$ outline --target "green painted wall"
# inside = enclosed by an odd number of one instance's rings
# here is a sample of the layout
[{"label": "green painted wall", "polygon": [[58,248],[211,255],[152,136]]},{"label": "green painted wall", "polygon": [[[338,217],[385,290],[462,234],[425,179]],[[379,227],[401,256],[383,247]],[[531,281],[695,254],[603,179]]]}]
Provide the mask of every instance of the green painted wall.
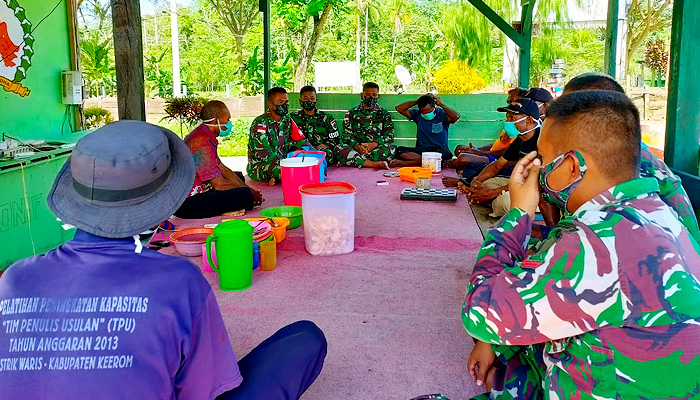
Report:
[{"label": "green painted wall", "polygon": [[[42,139],[65,142],[75,142],[82,134],[71,134],[66,120],[64,132],[60,132],[67,107],[62,104],[60,78],[61,71],[70,69],[69,35],[67,7],[64,0],[40,26],[35,25],[49,13],[56,4],[56,0],[10,0],[23,8],[27,18],[35,29],[33,46],[34,52],[26,78],[19,82],[30,90],[28,96],[23,97],[0,88],[0,132],[23,140]],[[0,241],[3,245],[0,254],[0,271],[21,258],[46,252],[70,238],[72,230],[64,231],[46,205],[46,198],[56,174],[69,155],[69,151],[60,149],[46,153],[37,153],[34,157],[20,162],[4,159],[0,160]]]},{"label": "green painted wall", "polygon": [[[34,41],[34,54],[31,60],[31,65],[27,70],[27,78],[21,81],[22,85],[30,89],[29,95],[25,97],[0,89],[0,132],[24,139],[61,139],[61,128],[66,110],[66,106],[62,104],[60,80],[60,71],[70,69],[70,53],[67,5],[63,1],[56,9],[40,26],[36,27],[40,20],[47,15],[56,4],[56,0],[17,0],[20,6],[25,10],[27,18],[36,29],[33,33]],[[66,122],[65,135],[69,133],[68,122]]]},{"label": "green painted wall", "polygon": [[[481,146],[493,142],[501,132],[506,115],[495,110],[505,105],[507,96],[503,94],[474,94],[472,95],[446,95],[440,96],[443,103],[459,112],[461,116],[460,120],[450,127],[450,134],[449,143],[452,150],[458,144],[465,144],[471,142],[476,146]],[[379,105],[389,110],[395,125],[395,141],[397,145],[408,146],[415,146],[416,124],[394,110],[395,106],[406,101],[417,99],[418,95],[382,95],[379,100]],[[347,110],[359,104],[360,98],[358,94],[329,94],[319,93],[318,98],[318,108],[332,115],[340,127]],[[290,110],[298,109],[298,93],[290,93]]]},{"label": "green painted wall", "polygon": [[64,230],[48,208],[46,198],[56,175],[70,154],[65,154],[51,158],[29,162],[25,165],[3,170],[0,174],[0,184],[3,192],[0,198],[0,241],[3,245],[0,254],[0,271],[20,259],[45,252],[56,247],[72,236],[75,230]]}]

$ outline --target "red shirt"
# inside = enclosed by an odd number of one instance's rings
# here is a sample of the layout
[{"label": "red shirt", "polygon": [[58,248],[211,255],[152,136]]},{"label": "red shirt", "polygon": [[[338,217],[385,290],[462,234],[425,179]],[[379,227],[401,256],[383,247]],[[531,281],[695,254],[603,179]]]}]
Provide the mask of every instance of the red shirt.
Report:
[{"label": "red shirt", "polygon": [[205,183],[222,175],[219,165],[221,163],[217,151],[218,142],[217,137],[206,125],[201,124],[185,137],[184,141],[188,146],[193,156],[196,169],[196,174],[194,184],[189,196],[205,192],[208,190]]}]

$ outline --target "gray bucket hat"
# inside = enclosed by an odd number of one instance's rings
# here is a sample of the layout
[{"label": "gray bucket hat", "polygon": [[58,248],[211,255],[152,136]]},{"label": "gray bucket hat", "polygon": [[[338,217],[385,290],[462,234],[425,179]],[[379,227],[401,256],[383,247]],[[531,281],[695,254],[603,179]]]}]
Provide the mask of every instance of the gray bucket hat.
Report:
[{"label": "gray bucket hat", "polygon": [[79,140],[74,148],[71,156],[60,171],[47,198],[48,205],[52,212],[63,221],[95,235],[112,238],[130,237],[158,225],[173,214],[185,200],[193,185],[195,174],[194,160],[186,144],[172,132],[164,128],[139,121],[121,120],[98,129]]}]

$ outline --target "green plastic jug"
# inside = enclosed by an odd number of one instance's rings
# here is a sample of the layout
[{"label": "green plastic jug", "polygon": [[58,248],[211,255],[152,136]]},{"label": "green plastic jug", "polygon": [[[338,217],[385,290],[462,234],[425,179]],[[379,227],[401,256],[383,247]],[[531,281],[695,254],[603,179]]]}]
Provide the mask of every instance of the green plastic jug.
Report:
[{"label": "green plastic jug", "polygon": [[[206,241],[206,253],[208,262],[218,274],[220,289],[224,291],[239,291],[247,289],[251,285],[253,260],[252,239],[253,228],[246,220],[232,220],[221,223],[215,227],[214,234],[208,237]],[[216,242],[216,262],[213,262],[211,254],[211,242]]]}]

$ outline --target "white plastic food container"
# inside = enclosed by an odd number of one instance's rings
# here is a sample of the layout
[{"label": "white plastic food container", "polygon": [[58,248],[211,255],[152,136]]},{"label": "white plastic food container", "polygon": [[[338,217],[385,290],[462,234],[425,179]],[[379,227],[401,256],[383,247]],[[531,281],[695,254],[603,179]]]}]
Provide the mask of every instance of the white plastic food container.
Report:
[{"label": "white plastic food container", "polygon": [[351,253],[354,249],[355,201],[356,188],[351,184],[344,182],[325,182],[302,185],[299,189],[302,199],[302,207],[304,224],[305,244],[306,250],[313,255],[335,255]]},{"label": "white plastic food container", "polygon": [[434,174],[440,173],[442,164],[442,154],[437,152],[422,152],[422,167],[431,169]]}]

